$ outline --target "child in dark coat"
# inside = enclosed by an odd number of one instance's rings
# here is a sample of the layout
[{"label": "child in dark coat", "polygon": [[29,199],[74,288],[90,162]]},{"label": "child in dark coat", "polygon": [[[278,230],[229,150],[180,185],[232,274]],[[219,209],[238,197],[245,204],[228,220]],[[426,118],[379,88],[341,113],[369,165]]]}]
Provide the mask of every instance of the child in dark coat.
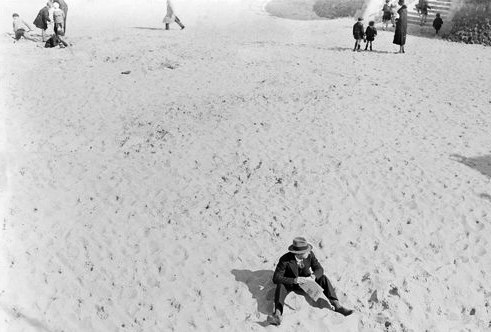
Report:
[{"label": "child in dark coat", "polygon": [[437,12],[436,17],[433,22],[433,27],[435,28],[436,32],[437,36],[441,28],[443,24],[443,20],[441,18],[439,12],[438,14]]},{"label": "child in dark coat", "polygon": [[48,28],[48,23],[51,22],[50,15],[51,2],[48,2],[45,7],[42,8],[39,12],[33,23],[36,27],[42,30],[42,40],[44,43],[45,39],[46,31]]},{"label": "child in dark coat", "polygon": [[363,20],[364,19],[360,17],[357,22],[353,26],[353,34],[355,41],[356,39],[355,45],[353,51],[361,50],[360,49],[362,40],[364,39],[364,27],[362,22]]},{"label": "child in dark coat", "polygon": [[368,26],[365,32],[366,40],[366,45],[365,49],[366,51],[368,47],[370,44],[370,51],[372,51],[372,42],[374,41],[376,34],[377,36],[377,31],[374,25],[375,23],[374,21],[370,21]]}]

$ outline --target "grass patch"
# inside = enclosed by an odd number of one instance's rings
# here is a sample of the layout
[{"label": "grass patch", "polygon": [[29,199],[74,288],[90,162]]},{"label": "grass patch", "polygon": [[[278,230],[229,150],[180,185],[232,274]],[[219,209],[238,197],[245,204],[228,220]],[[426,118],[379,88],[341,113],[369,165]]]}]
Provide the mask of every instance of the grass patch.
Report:
[{"label": "grass patch", "polygon": [[314,11],[318,16],[331,19],[337,18],[348,17],[353,17],[363,6],[365,0],[317,0],[314,5],[313,8]]}]

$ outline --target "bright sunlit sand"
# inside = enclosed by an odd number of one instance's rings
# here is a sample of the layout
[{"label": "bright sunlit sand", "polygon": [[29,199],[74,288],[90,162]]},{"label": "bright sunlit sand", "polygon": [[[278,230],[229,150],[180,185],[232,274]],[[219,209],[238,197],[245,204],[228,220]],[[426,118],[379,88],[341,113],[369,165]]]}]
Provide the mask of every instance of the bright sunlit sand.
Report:
[{"label": "bright sunlit sand", "polygon": [[[72,47],[50,49],[23,39],[15,45],[10,35],[12,11],[32,21],[44,2],[8,0],[0,5],[3,19],[0,54],[0,331],[443,331],[487,331],[491,325],[491,223],[491,49],[408,35],[405,55],[394,54],[393,32],[379,31],[371,52],[353,52],[352,19],[320,20],[288,20],[269,15],[262,0],[174,1],[186,29],[163,30],[164,1],[70,1],[66,37]],[[307,237],[342,301],[357,312],[348,317],[310,305],[301,295],[289,294],[281,327],[265,326],[266,316],[273,311],[273,285],[271,278],[277,261],[296,235]]]}]

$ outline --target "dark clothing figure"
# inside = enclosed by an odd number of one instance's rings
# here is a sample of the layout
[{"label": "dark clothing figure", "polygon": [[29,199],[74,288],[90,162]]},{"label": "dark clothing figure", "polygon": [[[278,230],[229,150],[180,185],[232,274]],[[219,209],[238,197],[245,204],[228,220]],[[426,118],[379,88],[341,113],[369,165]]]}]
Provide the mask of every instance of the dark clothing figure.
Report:
[{"label": "dark clothing figure", "polygon": [[67,43],[63,40],[58,35],[54,34],[47,40],[45,44],[45,48],[52,48],[58,46],[59,46],[62,48],[67,47],[68,45],[68,43]]},{"label": "dark clothing figure", "polygon": [[396,27],[394,36],[393,43],[397,45],[404,46],[406,42],[407,28],[407,9],[406,5],[402,5],[402,7],[398,10],[399,18],[396,22]]},{"label": "dark clothing figure", "polygon": [[353,33],[354,39],[358,40],[364,38],[364,26],[362,22],[360,21],[359,21],[353,25]]},{"label": "dark clothing figure", "polygon": [[324,274],[324,270],[312,251],[312,245],[307,242],[304,237],[297,237],[293,240],[293,244],[288,248],[289,252],[285,254],[280,258],[273,275],[273,281],[276,285],[274,304],[275,304],[275,313],[267,319],[271,319],[271,324],[280,325],[281,323],[285,299],[291,291],[303,292],[301,286],[306,282],[310,282],[315,281],[323,290],[324,295],[328,300],[328,307],[345,316],[351,315],[354,310],[347,309],[340,305],[334,289],[330,281]]},{"label": "dark clothing figure", "polygon": [[382,19],[384,23],[385,23],[391,20],[392,15],[390,6],[387,2],[386,4],[384,4],[382,11],[383,11],[383,15]]},{"label": "dark clothing figure", "polygon": [[367,42],[368,41],[374,41],[375,39],[376,34],[377,36],[377,31],[375,27],[373,26],[368,26],[365,33]]},{"label": "dark clothing figure", "polygon": [[353,25],[353,36],[356,41],[355,44],[353,51],[359,50],[360,48],[361,42],[364,38],[364,28],[361,17],[360,19],[359,17],[358,22]]},{"label": "dark clothing figure", "polygon": [[300,277],[311,277],[311,270],[315,276],[315,281],[324,289],[324,293],[329,300],[333,301],[337,301],[338,299],[332,285],[328,279],[324,274],[324,270],[316,258],[313,252],[310,252],[309,256],[303,260],[303,267],[299,267],[294,254],[290,253],[283,255],[280,259],[273,276],[273,282],[277,285],[275,293],[275,309],[276,309],[283,313],[284,302],[287,295],[292,291],[302,291],[299,285],[295,283],[295,278]]},{"label": "dark clothing figure", "polygon": [[365,32],[366,40],[366,45],[365,50],[367,50],[369,46],[370,48],[370,52],[372,49],[372,43],[375,39],[376,34],[377,36],[377,31],[374,25],[374,22],[370,22],[370,24],[367,28]]},{"label": "dark clothing figure", "polygon": [[53,2],[58,3],[60,7],[60,8],[64,13],[64,20],[63,25],[64,33],[66,33],[66,23],[68,7],[65,1],[63,0],[53,0]]},{"label": "dark clothing figure", "polygon": [[48,6],[44,6],[39,12],[33,23],[36,27],[42,30],[47,30],[48,26],[48,22],[51,22],[51,20],[49,16],[49,8]]},{"label": "dark clothing figure", "polygon": [[441,19],[440,14],[437,14],[437,17],[434,19],[433,24],[434,29],[435,27],[436,33],[437,35],[443,24],[443,20]]}]

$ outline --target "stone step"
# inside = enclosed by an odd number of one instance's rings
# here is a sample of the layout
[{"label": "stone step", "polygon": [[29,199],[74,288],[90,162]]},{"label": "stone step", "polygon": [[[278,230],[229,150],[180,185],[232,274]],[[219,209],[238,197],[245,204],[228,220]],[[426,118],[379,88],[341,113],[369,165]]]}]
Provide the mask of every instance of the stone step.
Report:
[{"label": "stone step", "polygon": [[[428,10],[431,11],[449,11],[450,9],[450,7],[436,6],[429,6],[432,7]],[[417,12],[416,8],[414,7],[410,8],[408,8],[408,11]]]},{"label": "stone step", "polygon": [[[412,18],[419,19],[420,17],[421,16],[416,13],[408,13],[408,19]],[[443,19],[449,18],[448,17],[448,13],[440,13],[440,17]],[[430,13],[426,16],[429,18],[431,17],[435,18],[436,17],[436,13]]]}]

